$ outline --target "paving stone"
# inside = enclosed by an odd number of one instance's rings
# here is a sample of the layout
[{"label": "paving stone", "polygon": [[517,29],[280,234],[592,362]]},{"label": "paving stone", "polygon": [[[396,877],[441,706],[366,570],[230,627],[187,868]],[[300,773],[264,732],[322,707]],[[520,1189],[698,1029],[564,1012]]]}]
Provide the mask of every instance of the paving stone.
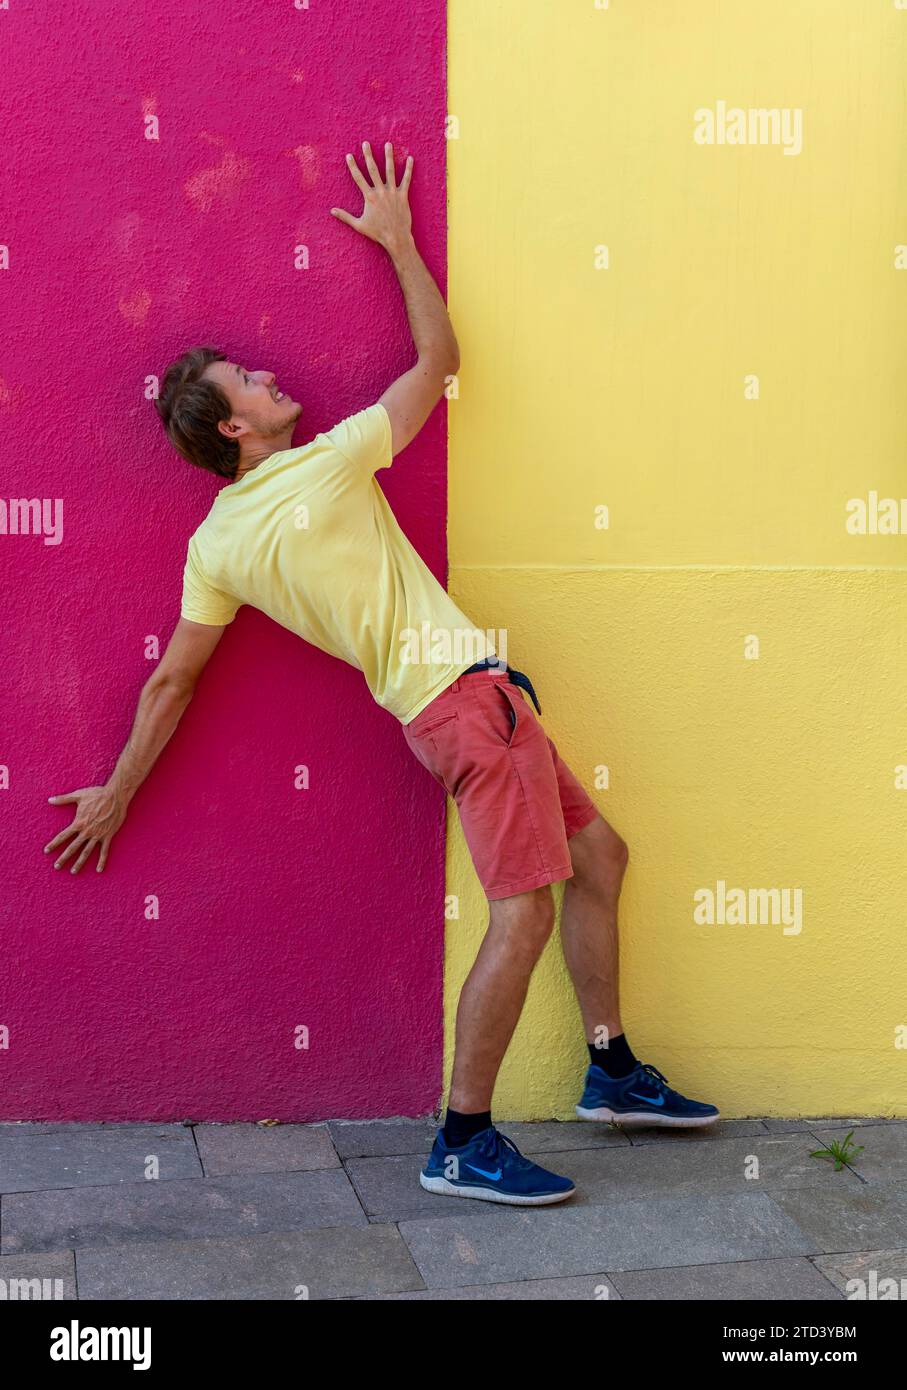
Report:
[{"label": "paving stone", "polygon": [[861,1184],[857,1186],[838,1187],[837,1181],[844,1173],[835,1173],[829,1164],[828,1182],[820,1188],[773,1192],[773,1199],[815,1245],[815,1254],[856,1252],[907,1245],[907,1189],[891,1184]]},{"label": "paving stone", "polygon": [[413,1154],[427,1157],[433,1144],[439,1124],[432,1118],[410,1119],[406,1118],[363,1122],[329,1121],[327,1127],[337,1152],[343,1158]]},{"label": "paving stone", "polygon": [[394,1226],[367,1225],[355,1228],[348,1226],[305,1232],[283,1232],[228,1239],[176,1240],[80,1249],[75,1255],[80,1299],[84,1300],[289,1300],[363,1297],[424,1286],[405,1245]]},{"label": "paving stone", "polygon": [[373,1301],[491,1301],[502,1300],[549,1301],[620,1301],[620,1296],[615,1286],[606,1275],[600,1273],[572,1277],[469,1286],[379,1295]]},{"label": "paving stone", "polygon": [[627,1272],[613,1275],[621,1299],[656,1301],[783,1301],[796,1300],[819,1301],[841,1301],[841,1294],[807,1258],[794,1259],[774,1259]]},{"label": "paving stone", "polygon": [[497,1128],[514,1142],[524,1154],[530,1149],[537,1154],[541,1154],[579,1149],[625,1148],[629,1146],[630,1141],[626,1132],[607,1124],[576,1121],[524,1122],[508,1122],[495,1118],[494,1122]]},{"label": "paving stone", "polygon": [[206,1175],[211,1176],[257,1172],[303,1171],[339,1167],[340,1162],[325,1124],[290,1124],[265,1127],[253,1124],[232,1124],[216,1125],[200,1124],[195,1127],[195,1137]]},{"label": "paving stone", "polygon": [[71,1250],[53,1253],[0,1256],[0,1302],[15,1301],[51,1301],[59,1299],[71,1300],[76,1298],[76,1288],[74,1258]]},{"label": "paving stone", "polygon": [[[419,1183],[419,1172],[424,1160],[420,1157],[410,1155],[381,1158],[348,1159],[345,1166],[364,1208],[372,1220],[390,1222],[419,1218],[445,1218],[459,1214],[464,1202],[469,1202],[471,1215],[486,1216],[494,1212],[509,1214],[516,1212],[517,1208],[494,1203],[430,1193],[422,1189]],[[541,1155],[539,1160],[547,1164],[548,1155]],[[575,1203],[582,1197],[580,1193],[570,1200]]]},{"label": "paving stone", "polygon": [[[907,1301],[907,1249],[871,1251],[815,1257],[812,1262],[842,1293],[845,1298],[861,1301]],[[885,1287],[879,1288],[880,1280],[896,1280],[896,1289]],[[862,1287],[847,1287],[849,1280],[861,1280]]]},{"label": "paving stone", "polygon": [[402,1221],[399,1228],[428,1287],[439,1288],[568,1276],[601,1270],[642,1269],[820,1253],[821,1249],[765,1194],[618,1203],[605,1206],[556,1207],[491,1215],[484,1219],[468,1214],[445,1220]]},{"label": "paving stone", "polygon": [[757,1119],[736,1119],[732,1120],[720,1120],[711,1125],[695,1129],[661,1128],[649,1126],[623,1126],[622,1130],[634,1146],[656,1142],[676,1144],[687,1142],[705,1143],[719,1139],[763,1135],[767,1133],[764,1123]]},{"label": "paving stone", "polygon": [[102,1186],[117,1182],[133,1183],[143,1178],[149,1156],[155,1156],[160,1163],[159,1181],[199,1177],[202,1171],[191,1130],[185,1127],[172,1125],[144,1126],[68,1131],[55,1130],[44,1134],[6,1134],[0,1137],[0,1194],[17,1193],[81,1186]]},{"label": "paving stone", "polygon": [[[410,1155],[403,1157],[347,1159],[345,1167],[371,1220],[398,1222],[423,1216],[429,1219],[451,1217],[463,1201],[470,1201],[472,1214],[479,1216],[497,1212],[516,1212],[518,1208],[472,1199],[464,1199],[426,1192],[419,1184],[419,1172],[424,1163],[424,1155]],[[546,1151],[523,1152],[549,1170],[574,1176],[574,1170],[590,1176],[590,1182],[584,1182],[570,1202],[574,1205],[600,1200],[595,1194],[594,1186],[602,1166],[602,1148],[614,1148],[613,1143],[589,1150],[570,1150],[556,1154]],[[527,1124],[522,1127],[534,1144],[533,1125]],[[619,1135],[616,1147],[629,1150],[629,1145],[621,1142]],[[517,1143],[513,1126],[506,1131]],[[586,1161],[578,1165],[576,1161],[581,1153]],[[571,1126],[561,1125],[562,1130]]]},{"label": "paving stone", "polygon": [[772,1133],[785,1133],[803,1130],[813,1130],[818,1127],[823,1128],[845,1126],[845,1129],[856,1126],[903,1123],[902,1120],[879,1117],[854,1117],[850,1118],[830,1117],[821,1117],[817,1118],[766,1118],[763,1123]]},{"label": "paving stone", "polygon": [[[864,1145],[864,1151],[853,1158],[848,1165],[866,1181],[888,1183],[907,1182],[907,1123],[902,1122],[888,1125],[864,1125],[854,1132],[852,1144]],[[819,1142],[815,1147],[825,1147],[832,1139],[842,1143],[852,1126],[846,1126],[823,1129],[818,1128],[812,1131]],[[832,1160],[825,1160],[829,1165],[833,1167]]]},{"label": "paving stone", "polygon": [[[826,1185],[830,1176],[821,1161],[808,1157],[815,1140],[808,1133],[774,1137],[764,1133],[746,1138],[717,1140],[707,1145],[694,1144],[634,1146],[604,1155],[589,1150],[540,1155],[530,1152],[526,1155],[573,1179],[582,1201],[597,1203],[645,1197],[676,1197],[757,1192],[773,1193],[776,1189]],[[835,1176],[855,1188],[863,1186],[859,1178],[845,1170]],[[759,1161],[759,1178],[746,1178],[747,1160],[754,1157]]]},{"label": "paving stone", "polygon": [[138,1183],[4,1196],[0,1210],[0,1251],[7,1253],[162,1240],[242,1235],[264,1232],[292,1231],[321,1226],[368,1224],[347,1176],[339,1170],[283,1174],[262,1174],[183,1181]]},{"label": "paving stone", "polygon": [[[113,1130],[159,1128],[144,1122],[138,1122],[131,1124],[127,1122],[110,1123],[101,1121],[87,1122],[45,1122],[23,1121],[0,1121],[0,1138],[8,1135],[27,1135],[57,1133],[70,1133],[91,1130],[108,1129]],[[169,1126],[171,1122],[162,1122]]]}]

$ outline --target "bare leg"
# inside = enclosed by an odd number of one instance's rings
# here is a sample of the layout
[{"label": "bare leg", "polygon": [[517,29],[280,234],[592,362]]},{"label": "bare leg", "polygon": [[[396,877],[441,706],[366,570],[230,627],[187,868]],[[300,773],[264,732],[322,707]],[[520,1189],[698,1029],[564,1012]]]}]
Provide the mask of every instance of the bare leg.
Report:
[{"label": "bare leg", "polygon": [[461,993],[457,1013],[454,1066],[449,1098],[449,1107],[463,1114],[489,1111],[497,1075],[524,1004],[532,971],[550,935],[554,917],[551,889],[547,887],[491,902],[489,927]]},{"label": "bare leg", "polygon": [[628,858],[627,845],[602,817],[598,817],[568,840],[575,877],[566,881],[561,920],[561,937],[565,961],[571,976],[583,1019],[587,1042],[603,1044],[623,1031],[619,1005],[618,937],[617,914],[619,896]]}]

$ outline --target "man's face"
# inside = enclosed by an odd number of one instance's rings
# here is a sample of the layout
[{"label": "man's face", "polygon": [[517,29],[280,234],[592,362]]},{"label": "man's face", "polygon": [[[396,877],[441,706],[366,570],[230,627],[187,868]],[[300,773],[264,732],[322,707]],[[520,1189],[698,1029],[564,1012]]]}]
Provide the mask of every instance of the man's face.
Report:
[{"label": "man's face", "polygon": [[284,434],[295,424],[302,412],[302,407],[290,397],[282,393],[276,383],[274,374],[265,370],[250,371],[241,365],[231,362],[214,362],[206,368],[203,376],[217,383],[228,397],[234,417],[222,431],[232,438],[255,436],[267,439]]}]

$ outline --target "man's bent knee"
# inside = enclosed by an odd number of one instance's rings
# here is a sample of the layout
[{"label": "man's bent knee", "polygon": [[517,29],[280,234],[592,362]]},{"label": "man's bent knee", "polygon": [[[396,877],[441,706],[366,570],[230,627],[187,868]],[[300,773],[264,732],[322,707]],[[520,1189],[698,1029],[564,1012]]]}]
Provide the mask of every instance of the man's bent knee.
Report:
[{"label": "man's bent knee", "polygon": [[629,862],[629,850],[625,841],[602,817],[598,817],[569,841],[574,872],[573,878],[567,882],[577,887],[611,893],[619,888]]},{"label": "man's bent knee", "polygon": [[507,931],[508,943],[516,949],[525,949],[529,951],[541,951],[551,934],[554,926],[554,905],[550,887],[547,886],[508,898],[494,900],[490,905],[490,927],[497,931]]},{"label": "man's bent knee", "polygon": [[604,853],[604,858],[609,871],[618,873],[622,875],[626,870],[629,858],[629,849],[627,843],[612,829]]}]

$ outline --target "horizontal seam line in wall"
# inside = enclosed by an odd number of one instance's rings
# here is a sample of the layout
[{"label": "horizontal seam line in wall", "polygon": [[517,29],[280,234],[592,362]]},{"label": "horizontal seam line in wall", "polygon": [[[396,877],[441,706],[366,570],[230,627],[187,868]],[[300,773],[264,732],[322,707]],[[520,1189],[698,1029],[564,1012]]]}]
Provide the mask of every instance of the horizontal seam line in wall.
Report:
[{"label": "horizontal seam line in wall", "polygon": [[482,564],[459,564],[449,561],[449,570],[456,571],[558,570],[566,573],[575,572],[615,571],[674,572],[692,571],[705,572],[783,572],[830,573],[842,572],[895,573],[907,573],[907,565],[758,565],[696,564],[674,565],[620,564],[564,564],[530,563],[514,565]]}]

